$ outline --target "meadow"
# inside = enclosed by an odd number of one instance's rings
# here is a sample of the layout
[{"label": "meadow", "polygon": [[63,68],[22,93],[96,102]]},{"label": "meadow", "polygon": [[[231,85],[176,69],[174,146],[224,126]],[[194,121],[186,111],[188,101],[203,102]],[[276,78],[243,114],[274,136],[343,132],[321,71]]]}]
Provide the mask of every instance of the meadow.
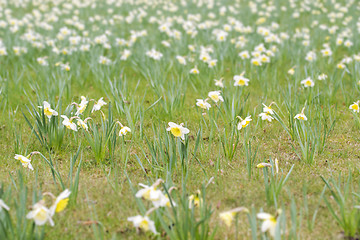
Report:
[{"label": "meadow", "polygon": [[360,239],[360,178],[359,174],[360,124],[360,2],[355,0],[109,0],[6,0],[0,3],[0,239],[167,239],[171,240],[246,239]]}]

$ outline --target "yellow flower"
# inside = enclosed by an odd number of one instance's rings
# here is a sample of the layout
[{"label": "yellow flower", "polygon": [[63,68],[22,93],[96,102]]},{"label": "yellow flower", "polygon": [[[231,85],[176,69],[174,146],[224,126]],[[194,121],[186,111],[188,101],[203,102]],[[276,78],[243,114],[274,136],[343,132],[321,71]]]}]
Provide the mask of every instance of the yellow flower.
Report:
[{"label": "yellow flower", "polygon": [[349,106],[349,109],[353,110],[353,112],[355,112],[359,113],[359,104],[360,100],[356,101],[358,102],[355,102]]},{"label": "yellow flower", "polygon": [[257,164],[256,168],[263,168],[267,167],[271,167],[273,166],[269,163],[261,163]]},{"label": "yellow flower", "polygon": [[68,205],[69,197],[71,193],[68,189],[65,189],[56,199],[54,203],[50,208],[51,217],[52,216],[56,213],[63,211],[66,207]]}]

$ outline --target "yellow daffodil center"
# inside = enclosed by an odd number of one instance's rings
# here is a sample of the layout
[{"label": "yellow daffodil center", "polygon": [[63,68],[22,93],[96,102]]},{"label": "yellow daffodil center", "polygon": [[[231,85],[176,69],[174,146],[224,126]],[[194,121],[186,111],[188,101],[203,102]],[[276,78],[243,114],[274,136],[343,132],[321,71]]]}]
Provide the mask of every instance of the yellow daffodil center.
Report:
[{"label": "yellow daffodil center", "polygon": [[37,213],[34,218],[41,221],[45,221],[47,218],[47,214],[46,209],[45,211],[42,207]]},{"label": "yellow daffodil center", "polygon": [[181,135],[181,131],[179,127],[172,127],[171,129],[171,133],[176,137],[180,137]]},{"label": "yellow daffodil center", "polygon": [[44,114],[47,116],[51,116],[52,114],[52,113],[49,108],[44,108]]},{"label": "yellow daffodil center", "polygon": [[312,82],[309,80],[308,79],[305,83],[306,86],[311,86]]},{"label": "yellow daffodil center", "polygon": [[359,106],[356,104],[354,104],[350,107],[354,110],[359,110]]},{"label": "yellow daffodil center", "polygon": [[149,225],[147,220],[145,219],[143,219],[140,224],[139,227],[145,231],[148,231],[149,229]]},{"label": "yellow daffodil center", "polygon": [[65,198],[65,199],[60,200],[57,205],[55,211],[56,212],[60,212],[64,210],[68,204],[69,198]]},{"label": "yellow daffodil center", "polygon": [[238,84],[242,86],[243,85],[245,85],[245,81],[242,79],[241,78],[238,82]]},{"label": "yellow daffodil center", "polygon": [[212,95],[211,97],[214,101],[218,101],[219,100],[219,96],[217,95]]}]

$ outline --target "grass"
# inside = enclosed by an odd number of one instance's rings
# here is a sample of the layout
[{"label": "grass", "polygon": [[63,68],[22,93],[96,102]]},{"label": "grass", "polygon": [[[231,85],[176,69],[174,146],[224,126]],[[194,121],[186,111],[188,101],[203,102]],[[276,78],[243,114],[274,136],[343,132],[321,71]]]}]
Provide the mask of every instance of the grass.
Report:
[{"label": "grass", "polygon": [[[0,30],[7,53],[0,57],[0,154],[1,198],[10,207],[10,211],[0,210],[0,236],[15,239],[66,239],[254,239],[332,239],[358,236],[360,228],[357,205],[359,201],[359,114],[348,107],[359,99],[359,62],[358,22],[359,3],[338,0],[339,6],[323,0],[291,4],[287,1],[262,1],[271,7],[256,3],[257,9],[252,11],[249,1],[222,1],[210,8],[199,1],[188,1],[187,5],[149,2],[139,5],[126,3],[110,4],[100,1],[93,7],[87,6],[80,8],[69,1],[59,3],[58,21],[43,20],[53,28],[41,27],[35,17],[28,21],[37,24],[32,32],[28,23],[14,23],[20,30],[11,32],[11,19],[21,19],[34,9],[40,9],[38,14],[45,16],[47,12],[56,12],[55,3],[46,0],[40,8],[27,1],[22,8],[10,3],[3,8],[13,10],[8,19],[2,15],[9,25]],[[46,191],[59,195],[65,188],[71,191],[69,204],[64,211],[54,214],[55,225],[36,226],[26,215]],[[160,178],[165,181],[158,187],[171,201],[171,206],[152,210],[152,203],[135,197],[139,182],[150,186]],[[63,114],[77,122],[75,102],[79,104],[82,95],[90,102],[79,117],[83,120],[89,117],[88,132],[78,126],[77,132],[63,126]],[[126,218],[147,213],[155,223],[158,235],[135,228]],[[239,56],[239,52],[261,48],[261,44],[270,61],[257,66]],[[274,238],[261,230],[262,221],[256,217],[260,211],[278,215]],[[191,132],[182,140],[166,130],[168,122],[183,123]],[[229,228],[220,220],[219,213],[245,206],[249,210],[238,214]],[[27,155],[35,151],[42,153],[31,156],[32,172],[13,158],[15,154]],[[263,103],[275,111],[271,122],[261,120],[258,116],[263,110]],[[59,114],[48,119],[41,107],[46,100]],[[234,86],[233,76],[242,74],[250,80],[248,86]],[[325,12],[316,13],[320,1],[327,12],[348,12],[334,19]],[[215,103],[207,94],[219,89],[224,100]],[[212,108],[205,110],[195,105],[197,99],[207,99]],[[239,120],[251,115],[253,121],[238,131]],[[163,54],[160,60],[153,59],[147,52],[153,48]],[[93,107],[102,96],[106,104],[98,111],[92,112]],[[201,205],[188,209],[193,203],[188,196],[197,194]],[[316,83],[313,87],[305,87],[300,81],[309,77]],[[269,31],[280,39],[270,43],[263,31]],[[323,44],[329,44],[332,56],[322,56]],[[340,37],[353,43],[351,47],[335,44]],[[216,41],[228,24],[230,28],[224,41]],[[218,61],[214,67],[201,60],[204,56]],[[25,47],[27,52],[17,56],[12,47]],[[293,119],[303,109],[308,121]],[[132,129],[125,136],[118,136],[123,125]],[[304,59],[313,50],[318,57],[311,62]],[[160,29],[164,22],[170,23],[171,34]],[[224,88],[216,87],[214,79],[224,78]],[[100,55],[112,61],[109,65],[99,63]],[[120,59],[125,49],[132,51],[128,59]],[[186,65],[179,64],[175,56],[185,56]],[[270,163],[272,167],[260,169],[255,167],[260,163]],[[189,30],[176,15],[189,20]],[[80,37],[82,42],[71,44],[70,37]],[[215,18],[218,22],[206,29],[205,19],[210,24]],[[80,50],[88,41],[90,45],[90,51]],[[39,57],[44,57],[48,64],[42,67]],[[327,79],[317,80],[320,73],[326,73]],[[174,13],[168,9],[174,4],[179,8]],[[223,15],[221,6],[232,6]],[[279,173],[275,168],[275,158],[279,161]],[[122,46],[117,38],[123,38],[127,43]],[[249,33],[239,22],[253,29]],[[196,66],[200,74],[189,73]],[[336,67],[341,62],[345,63],[346,69]],[[69,63],[70,71],[64,70],[64,63]],[[171,48],[166,47],[161,41],[169,41]],[[330,26],[337,26],[338,30],[333,34]],[[287,71],[294,66],[295,73],[291,75]],[[132,10],[135,18],[128,17]],[[147,15],[138,17],[143,10]],[[47,195],[46,204],[52,203]],[[346,62],[348,56],[352,58],[352,62]],[[303,43],[309,38],[309,46]],[[203,50],[206,46],[214,51]],[[344,33],[346,27],[351,34]],[[160,20],[163,15],[168,21]]]}]

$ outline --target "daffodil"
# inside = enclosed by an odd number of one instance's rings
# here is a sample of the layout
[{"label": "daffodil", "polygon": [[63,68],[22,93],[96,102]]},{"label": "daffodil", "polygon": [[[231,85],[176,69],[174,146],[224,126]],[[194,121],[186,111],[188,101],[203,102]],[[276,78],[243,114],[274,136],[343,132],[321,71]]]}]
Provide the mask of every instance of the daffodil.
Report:
[{"label": "daffodil", "polygon": [[289,75],[294,75],[295,71],[295,68],[293,67],[289,69],[288,72]]},{"label": "daffodil", "polygon": [[158,200],[160,195],[161,191],[157,189],[157,186],[165,181],[161,180],[163,179],[158,179],[152,186],[148,186],[144,184],[140,183],[139,184],[142,188],[134,195],[138,198],[143,198],[146,200],[151,201]]},{"label": "daffodil", "polygon": [[209,103],[208,104],[206,98],[205,100],[201,99],[196,99],[197,103],[196,101],[196,106],[197,106],[203,109],[209,110],[209,109],[211,106]]},{"label": "daffodil", "polygon": [[216,86],[223,88],[224,88],[223,79],[223,78],[218,79],[220,80],[214,79],[215,83],[215,87]]},{"label": "daffodil", "polygon": [[294,118],[300,120],[307,121],[307,118],[304,113],[305,109],[305,107],[304,107],[301,112],[302,113],[297,114]]},{"label": "daffodil", "polygon": [[190,132],[188,128],[183,127],[183,123],[182,123],[179,125],[175,123],[171,122],[168,123],[169,127],[166,130],[171,132],[175,137],[180,137],[183,141],[185,138],[185,134],[188,134]]},{"label": "daffodil", "polygon": [[274,113],[273,109],[271,107],[274,102],[273,102],[268,106],[264,105],[266,104],[261,104],[265,107],[263,107],[263,112],[266,113],[273,115]]},{"label": "daffodil", "polygon": [[269,122],[270,122],[274,119],[269,113],[263,112],[264,113],[260,113],[259,116],[264,121],[265,120]]},{"label": "daffodil", "polygon": [[71,193],[72,192],[67,189],[65,189],[55,200],[54,204],[50,207],[50,213],[52,217],[55,213],[56,213],[60,212],[64,210],[68,204],[69,200],[69,197]]},{"label": "daffodil", "polygon": [[77,126],[73,121],[74,117],[72,117],[69,119],[66,115],[62,115],[60,116],[64,119],[62,123],[65,127],[71,130],[76,131],[77,131]]},{"label": "daffodil", "polygon": [[134,227],[138,228],[146,232],[146,231],[150,231],[154,233],[154,234],[158,234],[156,230],[154,222],[151,220],[150,220],[148,216],[144,216],[138,215],[137,216],[129,217],[127,220],[133,223]]},{"label": "daffodil", "polygon": [[92,112],[97,111],[101,109],[101,107],[107,104],[103,99],[103,97],[102,97],[97,101],[96,101],[93,107],[91,112],[94,113]]},{"label": "daffodil", "polygon": [[267,167],[271,167],[273,166],[269,163],[261,163],[257,164],[256,168],[263,168]]},{"label": "daffodil", "polygon": [[248,86],[248,82],[250,81],[249,79],[244,77],[243,74],[245,73],[240,74],[242,75],[235,75],[233,78],[233,79],[235,82],[234,81],[234,86]]},{"label": "daffodil", "polygon": [[200,72],[196,66],[190,70],[190,73],[193,74],[199,74]]},{"label": "daffodil", "polygon": [[31,211],[26,215],[27,219],[33,219],[35,222],[35,224],[40,226],[46,224],[44,223],[49,222],[51,226],[54,226],[54,221],[53,223],[52,216],[50,210],[46,207],[44,205],[45,202],[42,200],[41,201],[37,203],[32,207],[32,211]]},{"label": "daffodil", "polygon": [[124,136],[129,132],[131,132],[131,129],[128,127],[124,126],[120,129],[119,134],[119,136]]},{"label": "daffodil", "polygon": [[88,131],[88,128],[87,121],[91,119],[90,117],[88,118],[84,119],[86,120],[82,120],[79,118],[77,118],[77,125],[81,128],[82,128],[87,131]]},{"label": "daffodil", "polygon": [[227,227],[230,227],[236,215],[240,212],[248,212],[248,209],[243,207],[239,207],[225,212],[220,213],[219,215],[220,219],[224,222]]},{"label": "daffodil", "polygon": [[301,83],[305,88],[309,87],[313,87],[315,84],[313,80],[309,77],[301,81]]},{"label": "daffodil", "polygon": [[219,91],[212,91],[208,93],[208,97],[216,103],[220,101],[223,102],[224,100],[222,96],[221,95],[221,91],[217,90]]},{"label": "daffodil", "polygon": [[236,117],[240,119],[240,121],[237,126],[237,129],[240,130],[243,128],[247,127],[251,121],[252,121],[251,116],[247,116],[245,119],[243,119],[239,116]]},{"label": "daffodil", "polygon": [[355,102],[349,106],[349,109],[353,111],[354,112],[360,113],[359,112],[359,104],[360,100],[356,101],[358,102]]},{"label": "daffodil", "polygon": [[[267,213],[258,213],[256,217],[262,220],[263,220],[262,227],[261,225],[261,230],[264,234],[264,232],[269,232],[269,234],[273,237],[275,237],[275,233],[277,222],[277,217]],[[277,212],[277,216],[281,214],[281,210],[279,209]]]},{"label": "daffodil", "polygon": [[325,74],[323,73],[318,76],[318,80],[325,80],[328,76]]},{"label": "daffodil", "polygon": [[76,105],[77,109],[77,110],[75,114],[77,116],[83,113],[85,110],[89,101],[85,98],[87,97],[81,96],[81,100],[80,104],[74,103],[72,104]]},{"label": "daffodil", "polygon": [[198,207],[202,204],[203,200],[200,195],[200,191],[198,190],[196,194],[191,195],[188,197],[189,203],[189,208]]},{"label": "daffodil", "polygon": [[33,165],[32,167],[30,158],[32,155],[32,153],[31,153],[26,157],[22,155],[17,154],[16,153],[14,158],[17,160],[21,160],[19,161],[21,162],[23,167],[28,168],[31,170],[34,170]]},{"label": "daffodil", "polygon": [[4,209],[7,211],[8,211],[11,209],[7,206],[9,205],[6,205],[4,201],[1,199],[0,200],[0,212],[3,208]]},{"label": "daffodil", "polygon": [[44,113],[49,119],[49,121],[52,116],[57,116],[58,114],[59,113],[52,109],[51,108],[50,104],[46,101],[44,101],[43,104],[43,106],[39,106],[39,108],[42,108],[44,112]]}]

